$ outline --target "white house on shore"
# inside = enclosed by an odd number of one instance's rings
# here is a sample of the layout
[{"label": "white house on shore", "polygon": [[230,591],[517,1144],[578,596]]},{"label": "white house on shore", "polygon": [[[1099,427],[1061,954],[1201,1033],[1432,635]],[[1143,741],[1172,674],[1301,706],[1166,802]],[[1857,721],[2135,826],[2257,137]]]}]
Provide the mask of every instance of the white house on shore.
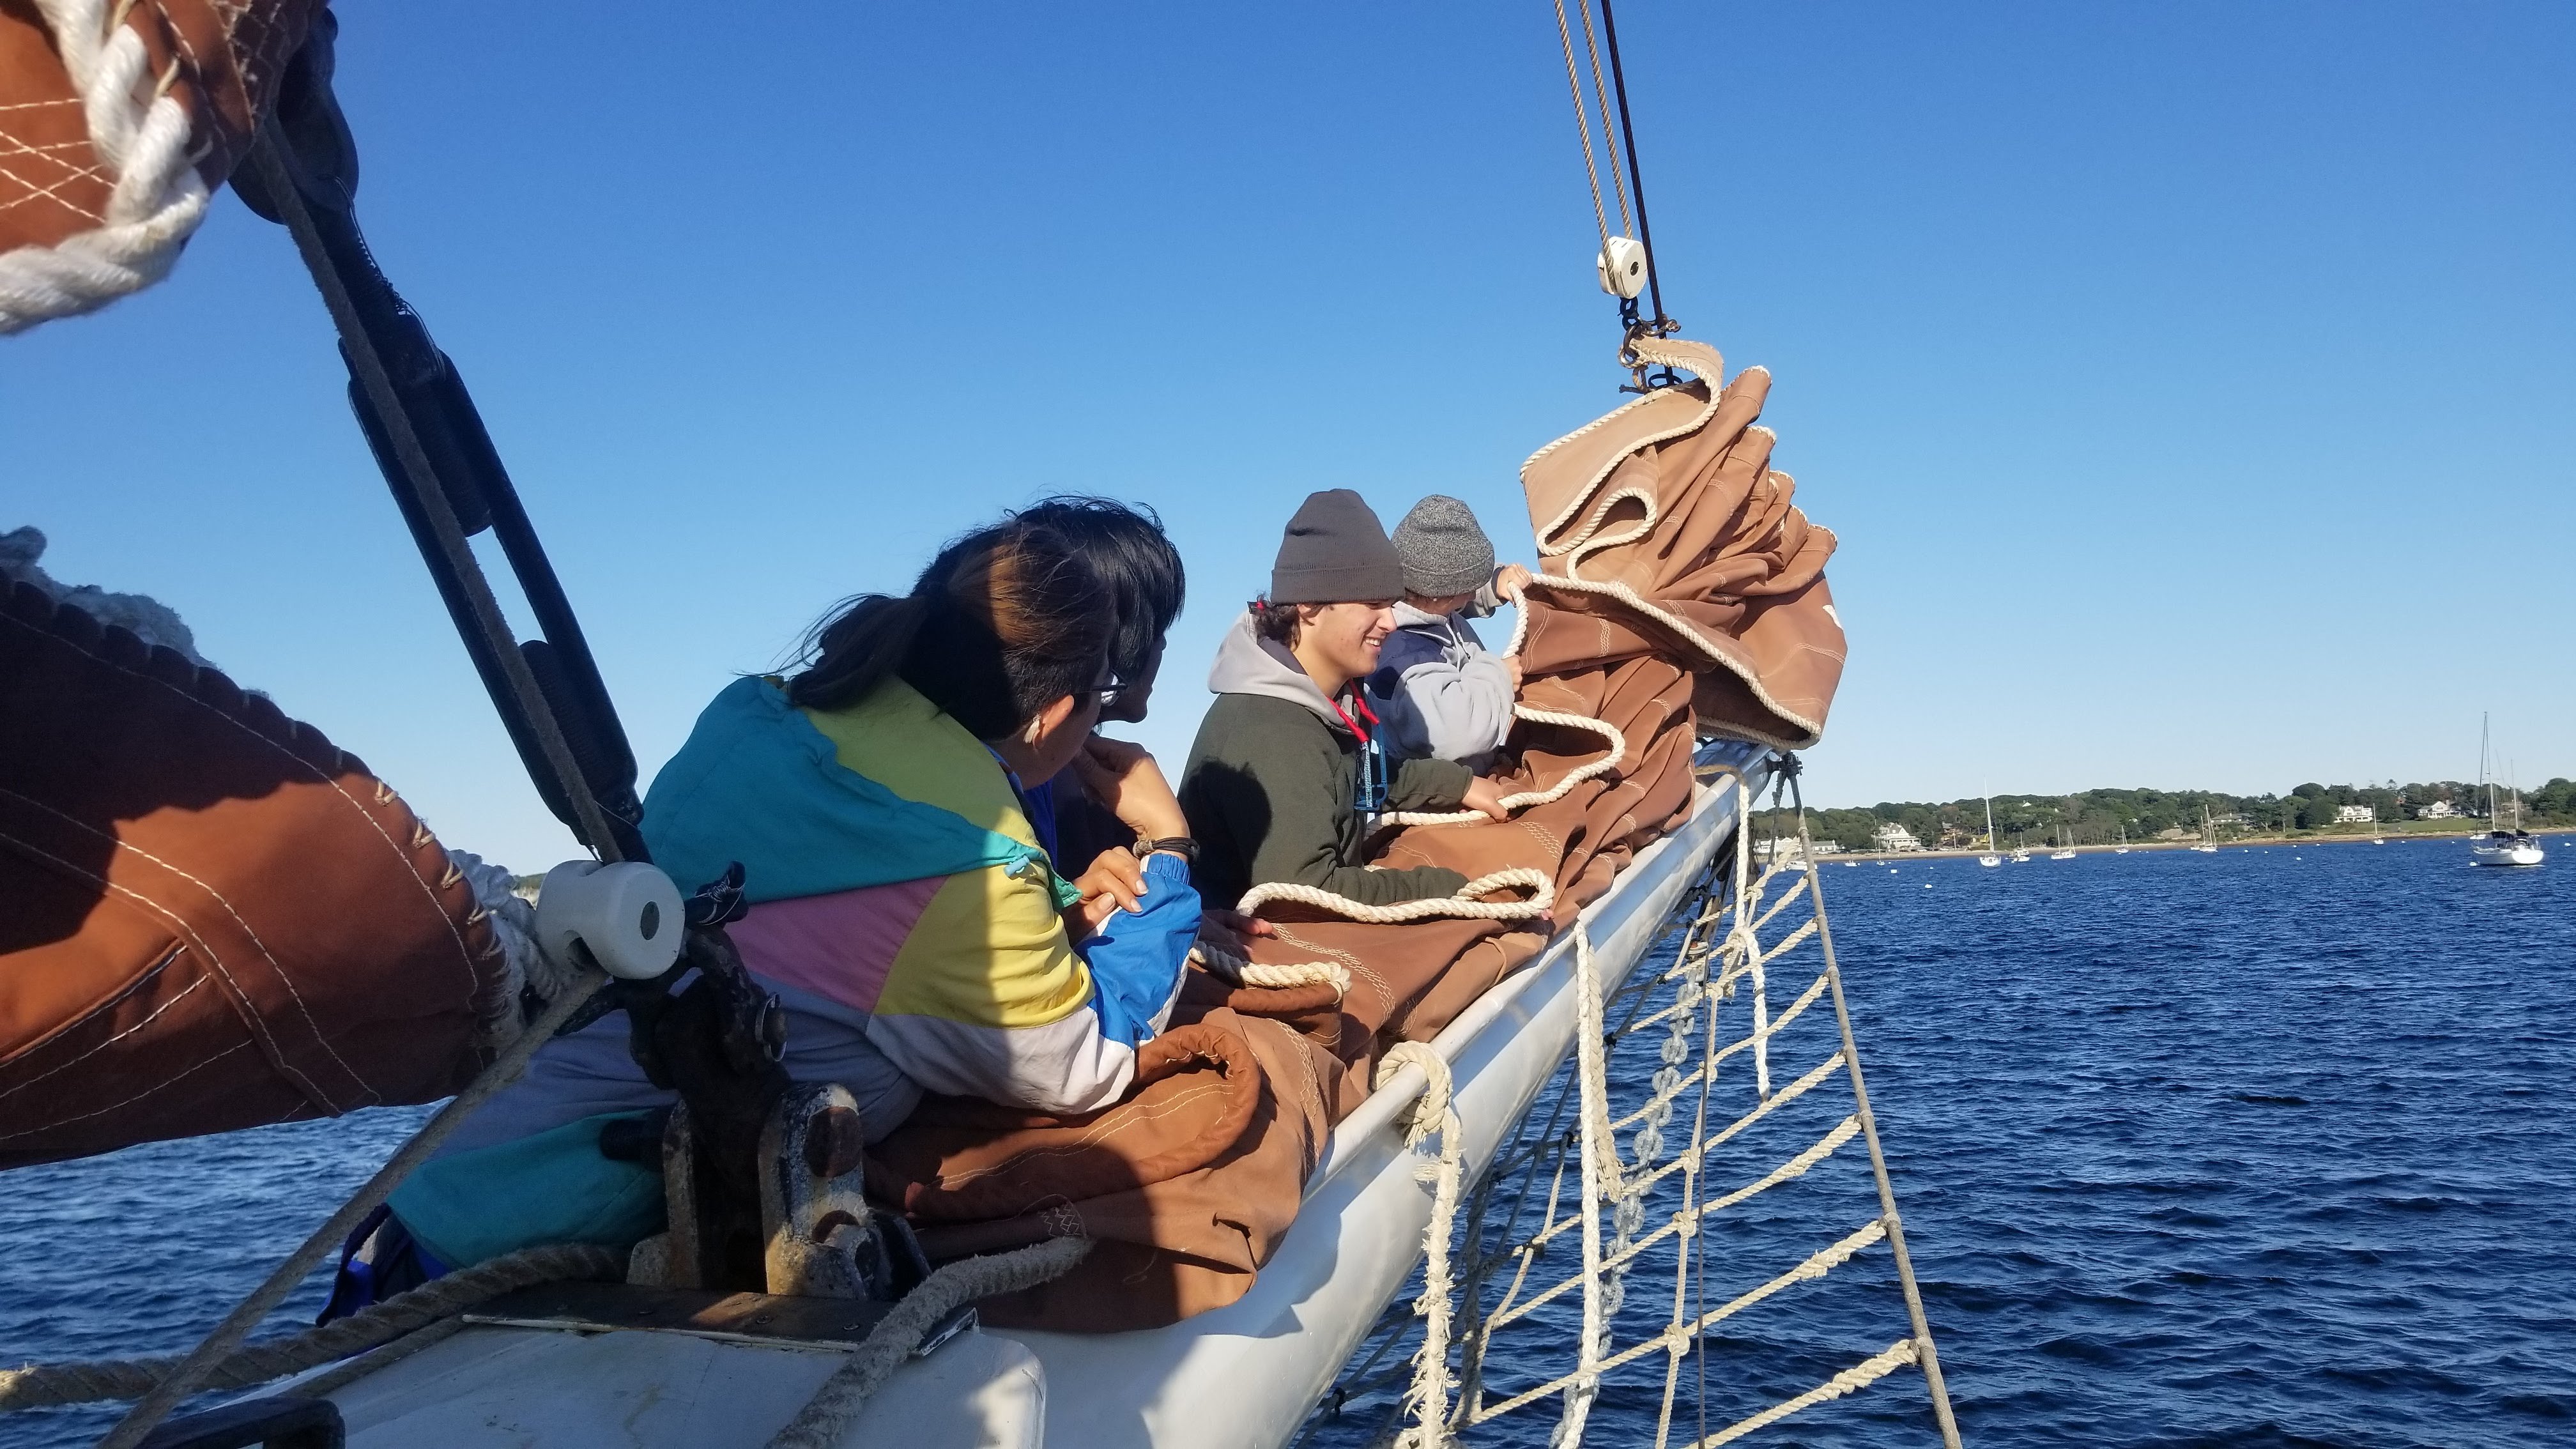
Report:
[{"label": "white house on shore", "polygon": [[2416,808],[2417,819],[2432,820],[2457,818],[2462,814],[2452,802],[2445,800],[2436,800]]},{"label": "white house on shore", "polygon": [[2372,806],[2347,804],[2338,807],[2336,819],[2338,823],[2369,823],[2376,820],[2376,815]]},{"label": "white house on shore", "polygon": [[1924,848],[1911,832],[1900,824],[1889,822],[1879,826],[1873,834],[1873,847],[1881,852],[1918,851]]}]

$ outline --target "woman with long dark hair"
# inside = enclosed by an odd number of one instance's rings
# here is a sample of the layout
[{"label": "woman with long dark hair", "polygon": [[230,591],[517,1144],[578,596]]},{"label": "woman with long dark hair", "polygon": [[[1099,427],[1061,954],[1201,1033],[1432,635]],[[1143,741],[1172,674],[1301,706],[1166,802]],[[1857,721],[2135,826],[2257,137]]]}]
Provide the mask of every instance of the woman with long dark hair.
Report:
[{"label": "woman with long dark hair", "polygon": [[[749,913],[730,929],[747,967],[789,1015],[784,1066],[796,1080],[840,1082],[855,1094],[870,1141],[898,1126],[927,1091],[1047,1112],[1085,1112],[1115,1103],[1132,1083],[1137,1049],[1165,1026],[1200,919],[1184,816],[1157,766],[1140,748],[1096,740],[1091,731],[1121,687],[1110,662],[1120,623],[1082,541],[1041,517],[1022,516],[971,532],[946,545],[906,594],[853,598],[816,630],[807,666],[790,677],[741,678],[720,693],[650,789],[642,829],[656,860],[686,891],[742,862]],[[627,1054],[627,1023],[612,1017],[543,1048],[523,1080],[494,1100],[392,1197],[392,1219],[353,1255],[344,1310],[379,1290],[545,1241],[633,1242],[660,1226],[659,1170],[601,1156],[601,1131],[614,1118],[668,1104]],[[1037,839],[1022,795],[1069,767],[1137,839],[1127,868],[1066,880]]]}]

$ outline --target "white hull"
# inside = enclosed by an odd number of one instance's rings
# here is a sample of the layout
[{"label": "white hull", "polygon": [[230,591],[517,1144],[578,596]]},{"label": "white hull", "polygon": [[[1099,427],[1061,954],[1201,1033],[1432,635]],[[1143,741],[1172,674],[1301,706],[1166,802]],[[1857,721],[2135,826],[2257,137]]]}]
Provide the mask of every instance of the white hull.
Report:
[{"label": "white hull", "polygon": [[[921,1449],[968,1445],[1262,1449],[1286,1444],[1418,1263],[1432,1204],[1395,1120],[1424,1085],[1419,1069],[1407,1068],[1337,1127],[1306,1189],[1299,1217],[1242,1301],[1164,1329],[1108,1335],[975,1331],[898,1370],[839,1443]],[[843,1360],[844,1349],[660,1331],[574,1332],[481,1324],[333,1392],[357,1449],[643,1446],[653,1449],[758,1449]],[[1451,1064],[1469,1181],[1486,1165],[1571,1049],[1575,1020],[1571,934],[1470,1006],[1432,1045]],[[1643,956],[1734,823],[1734,793],[1701,790],[1691,818],[1643,853],[1584,917],[1603,992],[1613,991]],[[1746,745],[1721,757],[1748,769],[1766,752]]]},{"label": "white hull", "polygon": [[2504,867],[2537,867],[2545,861],[2545,851],[2535,843],[2518,842],[2508,845],[2490,845],[2483,843],[2473,843],[2470,852],[2473,863],[2481,866]]}]

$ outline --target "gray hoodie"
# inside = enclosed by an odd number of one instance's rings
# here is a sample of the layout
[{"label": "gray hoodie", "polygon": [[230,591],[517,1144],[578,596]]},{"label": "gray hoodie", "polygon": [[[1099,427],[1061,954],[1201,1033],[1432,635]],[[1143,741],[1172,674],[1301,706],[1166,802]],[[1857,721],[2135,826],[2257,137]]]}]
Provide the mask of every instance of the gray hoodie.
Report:
[{"label": "gray hoodie", "polygon": [[1486,649],[1463,613],[1436,616],[1400,601],[1394,606],[1398,627],[1382,646],[1378,670],[1370,676],[1369,689],[1385,724],[1385,745],[1391,759],[1435,758],[1459,761],[1481,774],[1489,767],[1512,727],[1515,690],[1508,665]]},{"label": "gray hoodie", "polygon": [[[1177,792],[1201,849],[1193,880],[1210,905],[1232,905],[1252,885],[1276,882],[1304,883],[1374,905],[1452,894],[1466,877],[1434,866],[1389,871],[1368,865],[1368,828],[1355,799],[1366,750],[1358,736],[1283,645],[1258,637],[1248,613],[1228,631],[1208,677],[1217,698],[1202,722]],[[1417,758],[1390,767],[1386,805],[1389,810],[1455,810],[1472,778],[1464,766]],[[1365,708],[1354,698],[1352,717],[1365,726]]]}]

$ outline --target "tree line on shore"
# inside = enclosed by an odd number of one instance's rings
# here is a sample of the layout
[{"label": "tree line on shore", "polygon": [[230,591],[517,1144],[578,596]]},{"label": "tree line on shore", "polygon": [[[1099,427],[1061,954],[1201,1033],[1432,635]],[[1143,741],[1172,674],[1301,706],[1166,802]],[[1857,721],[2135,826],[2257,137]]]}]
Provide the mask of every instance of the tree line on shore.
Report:
[{"label": "tree line on shore", "polygon": [[[2304,783],[2284,794],[2236,796],[2206,790],[2099,789],[2068,795],[1997,795],[1991,798],[1996,832],[2002,845],[2107,844],[2123,839],[2136,843],[2199,836],[2205,809],[2221,836],[2318,834],[2367,830],[2368,825],[2338,820],[2344,806],[2372,806],[2385,827],[2398,827],[2438,801],[2457,811],[2465,827],[2486,813],[2486,797],[2481,787],[2455,780],[2363,786]],[[1869,849],[1883,825],[1902,825],[1922,846],[1958,848],[1984,843],[1986,800],[1981,796],[1946,802],[1885,802],[1868,807],[1817,811],[1810,824],[1817,840],[1832,839],[1847,850]],[[2560,776],[2522,795],[2522,822],[2527,826],[2576,825],[2576,782]],[[2498,816],[2509,815],[2506,793],[2498,791]]]}]

